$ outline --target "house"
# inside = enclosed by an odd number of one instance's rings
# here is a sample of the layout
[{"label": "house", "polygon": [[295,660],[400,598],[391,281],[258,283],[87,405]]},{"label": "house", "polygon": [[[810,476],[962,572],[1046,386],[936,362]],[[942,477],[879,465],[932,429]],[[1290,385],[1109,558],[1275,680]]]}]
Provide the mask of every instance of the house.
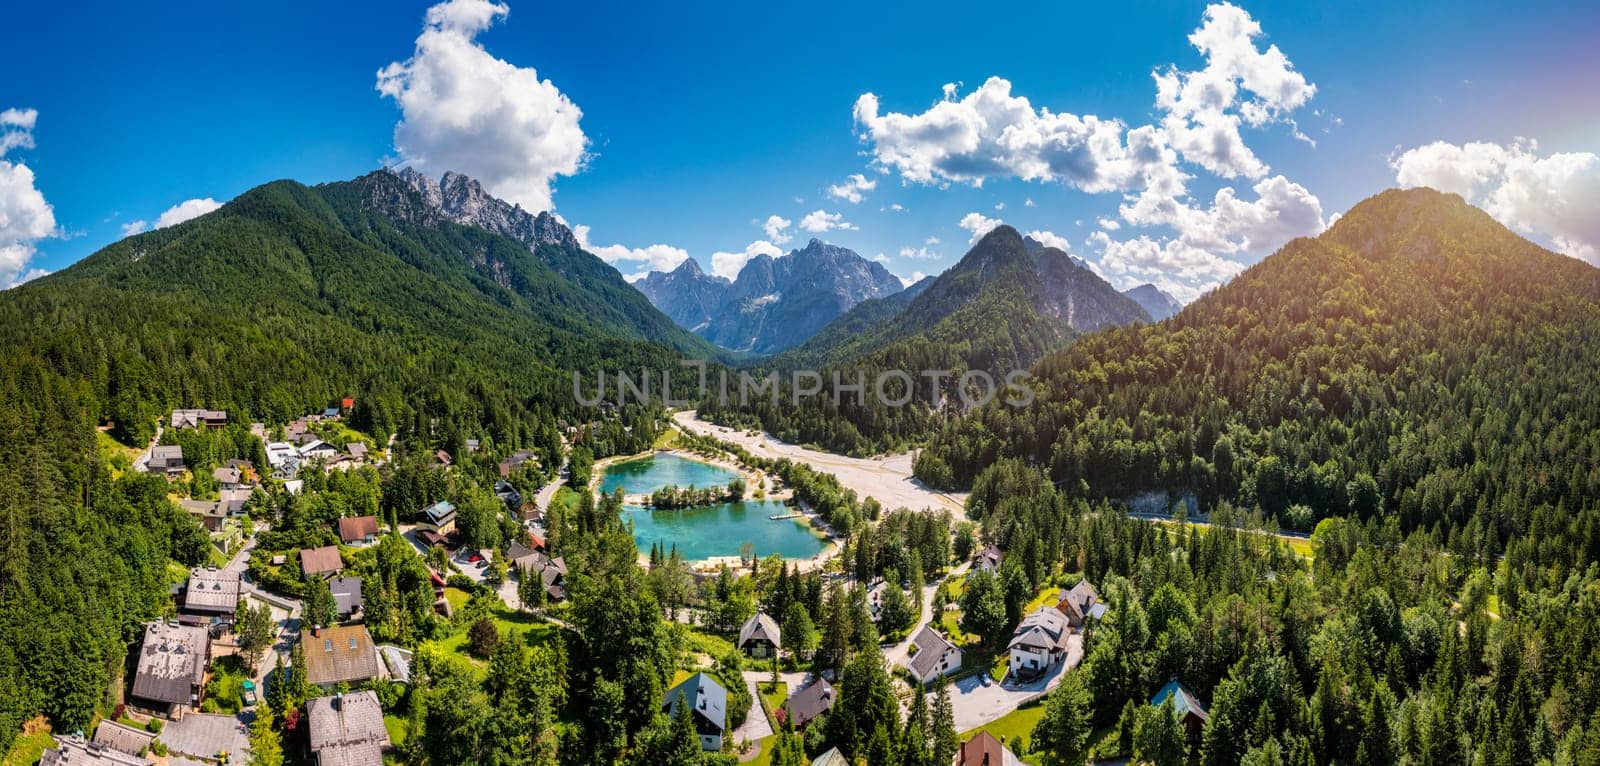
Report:
[{"label": "house", "polygon": [[302,632],[301,637],[308,681],[314,685],[330,688],[340,683],[356,684],[379,676],[380,666],[377,652],[370,634],[364,625],[322,627]]},{"label": "house", "polygon": [[384,723],[382,710],[376,692],[368,690],[313,699],[306,702],[309,749],[317,766],[380,766],[383,762],[382,751],[391,744]]},{"label": "house", "polygon": [[1008,642],[1010,672],[1019,679],[1029,679],[1045,673],[1065,657],[1071,629],[1065,616],[1054,608],[1042,607],[1037,611],[1024,617]]},{"label": "house", "polygon": [[340,450],[329,442],[319,439],[315,439],[302,445],[298,449],[302,461],[319,460],[330,460],[340,454]]},{"label": "house", "polygon": [[781,639],[779,626],[771,617],[762,612],[758,612],[743,623],[735,646],[755,658],[762,659],[776,656],[781,646]]},{"label": "house", "polygon": [[219,508],[225,515],[234,516],[244,514],[246,504],[253,494],[253,489],[246,487],[240,487],[231,489],[224,489],[219,492]]},{"label": "house", "polygon": [[341,418],[341,412],[339,408],[335,407],[331,407],[325,409],[321,414],[322,420],[335,420]]},{"label": "house", "polygon": [[875,623],[880,622],[883,597],[888,585],[884,580],[879,580],[868,587],[866,597],[870,620]]},{"label": "house", "polygon": [[810,762],[810,766],[853,766],[849,760],[841,753],[837,747],[833,747]]},{"label": "house", "polygon": [[494,486],[495,495],[506,505],[507,510],[515,511],[523,504],[523,496],[512,484],[504,480],[497,480]]},{"label": "house", "polygon": [[335,604],[337,613],[342,617],[348,617],[360,611],[364,604],[362,593],[362,581],[359,577],[347,576],[333,578],[328,582]]},{"label": "house", "polygon": [[223,520],[227,517],[227,511],[220,502],[196,500],[192,499],[184,499],[179,501],[179,506],[210,532],[215,532],[221,529]]},{"label": "house", "polygon": [[542,567],[542,563],[547,560],[538,550],[543,547],[542,543],[536,548],[518,541],[513,543],[507,548],[506,559],[510,568],[518,572]]},{"label": "house", "polygon": [[978,552],[973,561],[972,568],[992,572],[997,572],[1002,562],[1003,555],[997,546],[991,544],[985,546]]},{"label": "house", "polygon": [[38,764],[42,766],[151,766],[153,762],[141,756],[124,752],[101,743],[85,741],[76,735],[56,740],[56,747],[44,749]]},{"label": "house", "polygon": [[958,670],[961,666],[963,655],[961,650],[929,625],[924,625],[913,638],[911,648],[915,650],[907,659],[906,666],[910,675],[920,683],[926,685]]},{"label": "house", "polygon": [[1023,766],[1022,761],[987,731],[980,731],[977,735],[962,744],[951,766]]},{"label": "house", "polygon": [[437,450],[434,455],[434,459],[436,464],[443,467],[449,467],[452,463],[452,459],[448,452],[441,450]]},{"label": "house", "polygon": [[1160,707],[1170,699],[1175,713],[1181,717],[1189,743],[1199,742],[1204,728],[1209,719],[1209,715],[1205,707],[1193,693],[1174,676],[1156,692],[1149,704]]},{"label": "house", "polygon": [[342,410],[348,411],[353,408],[355,401],[354,397],[343,397],[340,404]]},{"label": "house", "polygon": [[304,577],[308,580],[314,577],[323,577],[343,571],[343,564],[338,547],[330,545],[311,549],[302,549],[299,554]]},{"label": "house", "polygon": [[691,676],[670,689],[666,694],[661,707],[669,717],[675,717],[680,703],[691,705],[690,713],[703,750],[715,752],[721,750],[723,733],[726,725],[727,690],[703,671]]},{"label": "house", "polygon": [[565,599],[564,583],[567,572],[567,567],[562,557],[555,557],[547,560],[540,573],[547,595],[553,600],[560,601]]},{"label": "house", "polygon": [[261,422],[253,422],[249,424],[249,433],[264,442],[267,440],[267,430],[265,424]]},{"label": "house", "polygon": [[213,479],[221,489],[233,489],[239,487],[243,482],[243,474],[239,469],[231,467],[220,467],[213,469],[212,474]]},{"label": "house", "polygon": [[142,755],[151,744],[156,735],[146,729],[125,725],[109,719],[103,719],[96,728],[91,742],[130,755]]},{"label": "house", "polygon": [[341,541],[346,545],[369,544],[376,542],[379,534],[379,523],[377,517],[369,516],[345,517],[338,519],[338,528]]},{"label": "house", "polygon": [[481,440],[477,438],[470,438],[465,440],[464,445],[465,451],[469,453],[475,453],[479,451],[481,447]]},{"label": "house", "polygon": [[442,500],[422,510],[419,515],[419,527],[443,534],[447,534],[454,530],[457,512],[456,507],[448,501]]},{"label": "house", "polygon": [[530,450],[520,450],[507,457],[499,463],[499,474],[502,479],[507,478],[530,462],[537,465],[538,461],[536,453]]},{"label": "house", "polygon": [[186,469],[182,447],[177,445],[156,445],[151,448],[146,467],[147,473],[160,473],[172,476],[180,473]]},{"label": "house", "polygon": [[368,458],[369,452],[369,448],[364,442],[354,441],[346,445],[346,451],[349,456],[355,460],[360,461],[364,461]]},{"label": "house", "polygon": [[147,623],[137,663],[131,694],[134,703],[157,714],[177,718],[200,703],[210,651],[210,638],[205,628],[157,622]]},{"label": "house", "polygon": [[220,410],[194,409],[173,409],[170,418],[171,427],[175,429],[188,428],[221,428],[227,425],[227,412]]},{"label": "house", "polygon": [[803,730],[809,724],[831,709],[836,699],[835,690],[827,680],[818,678],[815,682],[796,693],[785,702],[782,709],[787,720],[796,730]]},{"label": "house", "polygon": [[1063,595],[1056,605],[1056,610],[1062,613],[1073,628],[1080,629],[1089,619],[1098,619],[1105,613],[1105,605],[1099,601],[1097,590],[1086,580],[1082,580]]},{"label": "house", "polygon": [[183,608],[186,612],[204,614],[219,614],[231,619],[236,612],[240,597],[241,577],[239,572],[208,567],[192,569],[185,591]]},{"label": "house", "polygon": [[268,464],[272,469],[274,476],[278,478],[291,478],[296,474],[301,462],[301,457],[297,448],[294,444],[286,442],[269,442],[265,447]]}]

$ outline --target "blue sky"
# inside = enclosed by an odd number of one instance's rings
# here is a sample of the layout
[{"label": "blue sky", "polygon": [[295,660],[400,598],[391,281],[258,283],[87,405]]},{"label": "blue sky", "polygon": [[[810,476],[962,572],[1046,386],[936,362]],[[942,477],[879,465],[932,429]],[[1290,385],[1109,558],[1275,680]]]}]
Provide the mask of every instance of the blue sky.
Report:
[{"label": "blue sky", "polygon": [[[460,3],[436,14],[437,45],[424,49],[425,3],[354,3],[278,8],[42,4],[8,11],[9,43],[1,48],[0,125],[0,187],[0,254],[0,279],[60,269],[189,199],[222,201],[278,177],[313,183],[347,178],[406,159],[431,172],[445,162],[485,179],[493,192],[536,206],[545,199],[626,275],[689,257],[731,273],[744,253],[793,248],[813,235],[848,246],[904,277],[936,273],[959,259],[974,232],[997,220],[1052,236],[1122,287],[1151,280],[1189,300],[1295,235],[1314,233],[1357,200],[1402,181],[1457,190],[1538,241],[1593,262],[1600,239],[1600,53],[1600,5],[1528,4],[1514,10],[1464,2],[1299,4],[1109,3],[1075,8],[1061,3],[936,3],[877,5],[823,2],[776,9],[762,4]],[[972,94],[1000,95],[999,77],[1029,110],[985,108]],[[1209,155],[1232,122],[1249,157]],[[855,173],[873,183],[858,202],[827,193]],[[1162,105],[1153,72],[1174,72],[1174,84],[1197,86]],[[426,89],[444,80],[479,92],[444,99]],[[1018,148],[997,135],[1042,134],[1044,147]],[[994,133],[965,148],[956,134],[979,123]],[[1218,102],[1199,85],[1228,82],[1238,92]],[[377,88],[380,68],[401,66],[387,96]],[[1211,54],[1188,39],[1212,21]],[[856,107],[866,93],[876,95],[875,124]],[[1154,140],[1154,153],[1135,159],[1134,138]],[[774,215],[791,223],[770,233],[760,225]],[[404,118],[413,130],[397,144],[396,123]]]}]

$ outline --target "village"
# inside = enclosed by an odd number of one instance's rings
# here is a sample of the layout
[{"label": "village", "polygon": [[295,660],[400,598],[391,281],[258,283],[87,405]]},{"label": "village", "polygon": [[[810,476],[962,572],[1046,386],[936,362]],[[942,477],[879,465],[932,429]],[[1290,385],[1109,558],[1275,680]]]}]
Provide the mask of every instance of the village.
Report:
[{"label": "village", "polygon": [[[169,613],[145,625],[130,662],[121,705],[91,731],[57,738],[40,763],[196,766],[250,762],[254,723],[265,705],[286,710],[284,729],[304,736],[283,745],[319,766],[382,765],[409,733],[393,709],[396,688],[410,683],[417,651],[444,651],[479,664],[503,634],[574,629],[563,620],[570,572],[548,522],[593,497],[598,481],[588,456],[571,465],[572,447],[604,422],[567,426],[557,455],[522,449],[499,455],[478,439],[466,439],[458,456],[441,449],[405,466],[389,465],[393,440],[381,444],[344,422],[354,400],[278,425],[230,424],[227,411],[176,409],[129,469],[167,478],[177,505],[204,529],[210,541],[209,562],[175,574]],[[903,706],[929,692],[945,697],[961,743],[956,764],[1024,764],[1014,751],[1042,714],[1041,702],[1084,658],[1085,642],[1111,608],[1087,579],[1059,579],[1028,592],[1025,605],[990,604],[993,637],[975,635],[965,609],[978,609],[980,588],[999,598],[1006,555],[945,523],[936,547],[946,559],[904,578],[851,571],[848,536],[831,531],[828,553],[805,563],[742,555],[701,562],[689,569],[692,596],[669,610],[693,647],[659,705],[671,717],[686,703],[703,749],[737,753],[739,761],[765,763],[776,732],[817,728],[839,701],[836,672],[813,663],[819,643],[811,618],[766,611],[752,594],[751,580],[783,583],[805,570],[855,597],[856,608],[869,619]],[[1172,704],[1196,742],[1208,713],[1176,677],[1151,695],[1150,705]],[[715,454],[798,508],[793,514],[827,528],[784,481],[726,453]],[[442,488],[465,461],[492,477],[492,492],[444,497]],[[396,508],[381,500],[404,493],[377,483],[381,467],[389,482],[428,487],[412,505]],[[828,766],[848,763],[834,747],[811,761]],[[659,566],[666,552],[653,549],[641,563]],[[737,714],[729,698],[745,699]]]}]

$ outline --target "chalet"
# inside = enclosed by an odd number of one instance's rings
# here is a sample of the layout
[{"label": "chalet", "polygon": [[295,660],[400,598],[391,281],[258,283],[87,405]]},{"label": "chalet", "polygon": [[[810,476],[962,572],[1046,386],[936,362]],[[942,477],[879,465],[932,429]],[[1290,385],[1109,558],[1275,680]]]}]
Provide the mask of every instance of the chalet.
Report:
[{"label": "chalet", "polygon": [[924,625],[913,638],[911,647],[915,651],[907,658],[906,665],[909,674],[920,683],[926,685],[956,671],[961,667],[963,655],[961,650],[929,625]]},{"label": "chalet", "polygon": [[309,749],[317,766],[378,766],[383,763],[382,751],[391,744],[384,723],[382,710],[376,692],[367,690],[346,694],[313,699],[306,702]]},{"label": "chalet", "polygon": [[1074,629],[1081,629],[1088,620],[1097,620],[1103,616],[1106,610],[1104,604],[1100,602],[1095,588],[1086,580],[1082,580],[1063,595],[1056,605],[1056,610],[1063,614]]},{"label": "chalet", "polygon": [[227,412],[220,410],[194,409],[175,409],[171,411],[170,421],[172,429],[193,428],[221,428],[227,425]]},{"label": "chalet", "polygon": [[212,477],[219,488],[226,489],[233,489],[239,487],[243,482],[243,474],[239,469],[231,467],[219,467],[212,470]]},{"label": "chalet", "polygon": [[988,731],[980,731],[977,735],[962,744],[951,766],[1023,766],[1023,762]]},{"label": "chalet", "polygon": [[771,617],[762,612],[758,612],[743,623],[735,646],[755,658],[762,659],[776,656],[781,647],[781,639],[779,626]]},{"label": "chalet", "polygon": [[1025,617],[1014,632],[1008,644],[1010,671],[1017,679],[1030,679],[1045,673],[1065,658],[1071,630],[1064,615],[1052,608],[1044,607]]},{"label": "chalet", "polygon": [[449,453],[443,450],[439,450],[434,453],[434,459],[436,464],[443,467],[447,467],[451,465],[453,461]]},{"label": "chalet", "polygon": [[184,594],[184,611],[195,614],[220,615],[231,620],[237,610],[241,589],[241,577],[239,572],[206,567],[192,569]]},{"label": "chalet", "polygon": [[547,594],[553,600],[560,601],[565,599],[565,578],[567,574],[567,567],[562,557],[555,557],[549,559],[540,572],[541,579]]},{"label": "chalet", "polygon": [[244,514],[246,502],[253,496],[253,489],[244,487],[229,489],[224,489],[219,492],[219,508],[225,515],[236,516]]},{"label": "chalet", "polygon": [[481,447],[481,440],[477,438],[470,438],[465,440],[464,445],[465,451],[469,453],[475,453],[479,451]]},{"label": "chalet", "polygon": [[418,524],[420,528],[431,530],[446,535],[455,529],[457,510],[455,506],[448,501],[442,500],[422,510],[419,515]]},{"label": "chalet", "polygon": [[38,762],[39,766],[152,766],[153,761],[136,754],[130,754],[97,742],[85,741],[76,735],[55,740],[55,746],[44,750]]},{"label": "chalet", "polygon": [[369,448],[364,442],[354,441],[346,445],[346,453],[353,459],[359,461],[364,461],[368,458],[369,452]]},{"label": "chalet", "polygon": [[329,442],[320,439],[316,439],[300,446],[298,450],[302,461],[319,460],[330,460],[340,454],[340,450]]},{"label": "chalet", "polygon": [[519,541],[513,543],[507,548],[506,559],[510,568],[518,572],[538,567],[546,560],[539,551],[543,547],[542,542],[537,548]]},{"label": "chalet", "polygon": [[815,682],[796,693],[785,702],[782,709],[788,722],[797,730],[803,730],[813,721],[831,709],[836,699],[835,690],[827,680],[818,678]]},{"label": "chalet", "polygon": [[364,625],[352,625],[320,628],[302,632],[301,638],[308,682],[329,689],[340,683],[356,684],[380,676],[380,665],[376,649],[370,634]]},{"label": "chalet", "polygon": [[315,577],[325,577],[342,571],[343,565],[338,547],[329,545],[317,548],[302,549],[299,553],[303,574],[307,581]]},{"label": "chalet", "polygon": [[1171,700],[1175,713],[1181,718],[1185,728],[1188,741],[1192,743],[1198,742],[1201,738],[1204,727],[1209,720],[1209,714],[1197,697],[1174,676],[1156,692],[1149,703],[1153,706],[1160,706]]},{"label": "chalet", "polygon": [[358,577],[347,576],[331,578],[328,583],[335,603],[337,613],[342,617],[349,617],[361,611],[364,605],[362,593],[362,580]]},{"label": "chalet", "polygon": [[680,704],[691,705],[690,713],[703,750],[713,752],[720,750],[727,719],[727,691],[706,673],[700,671],[681,682],[666,693],[661,709],[670,717],[675,716]]},{"label": "chalet", "polygon": [[538,507],[534,501],[525,498],[521,506],[517,509],[516,514],[519,521],[523,522],[525,526],[532,525],[541,525],[544,523],[545,515]]},{"label": "chalet", "polygon": [[146,729],[125,725],[109,719],[102,719],[96,728],[91,742],[129,755],[142,756],[151,745],[155,735]]},{"label": "chalet", "polygon": [[140,649],[131,694],[133,704],[157,714],[177,718],[199,705],[210,655],[210,638],[205,628],[157,622],[146,624],[144,639]]},{"label": "chalet", "polygon": [[267,440],[267,430],[265,424],[261,422],[253,422],[249,424],[249,431],[251,434],[264,442]]},{"label": "chalet", "polygon": [[515,511],[523,504],[523,496],[512,484],[504,480],[497,480],[494,486],[495,495],[506,505],[507,510]]},{"label": "chalet", "polygon": [[810,766],[854,766],[841,752],[837,747],[833,747],[810,762]]},{"label": "chalet", "polygon": [[226,509],[220,502],[189,499],[179,500],[179,506],[206,529],[211,532],[219,531],[222,527],[222,523],[228,514]]},{"label": "chalet", "polygon": [[175,445],[156,445],[151,448],[146,467],[148,473],[164,474],[170,477],[180,473],[186,469],[183,452],[181,446]]},{"label": "chalet", "polygon": [[301,461],[300,453],[294,444],[286,442],[271,442],[265,445],[266,458],[276,478],[292,478],[298,471]]},{"label": "chalet", "polygon": [[973,561],[972,568],[992,572],[997,572],[1002,562],[1003,556],[999,548],[991,544],[985,546],[978,552]]},{"label": "chalet", "polygon": [[498,466],[499,474],[502,479],[509,478],[512,474],[521,469],[530,462],[537,465],[538,461],[536,453],[530,450],[519,450],[501,461]]},{"label": "chalet", "polygon": [[338,528],[341,542],[347,545],[367,544],[376,543],[379,533],[379,523],[377,517],[369,516],[345,517],[338,519]]},{"label": "chalet", "polygon": [[340,409],[336,407],[325,408],[320,417],[324,420],[335,420],[340,419],[341,415]]}]

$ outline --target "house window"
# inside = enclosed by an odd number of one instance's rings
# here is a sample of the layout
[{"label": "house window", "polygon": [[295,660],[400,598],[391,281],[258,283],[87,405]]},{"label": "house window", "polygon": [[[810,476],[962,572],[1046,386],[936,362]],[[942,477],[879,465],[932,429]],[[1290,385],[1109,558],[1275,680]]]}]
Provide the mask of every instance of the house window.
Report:
[{"label": "house window", "polygon": [[349,649],[353,651],[357,648],[357,640],[352,637],[349,641]]},{"label": "house window", "polygon": [[333,645],[331,639],[325,639],[324,646],[325,652],[331,652],[333,649]]}]

